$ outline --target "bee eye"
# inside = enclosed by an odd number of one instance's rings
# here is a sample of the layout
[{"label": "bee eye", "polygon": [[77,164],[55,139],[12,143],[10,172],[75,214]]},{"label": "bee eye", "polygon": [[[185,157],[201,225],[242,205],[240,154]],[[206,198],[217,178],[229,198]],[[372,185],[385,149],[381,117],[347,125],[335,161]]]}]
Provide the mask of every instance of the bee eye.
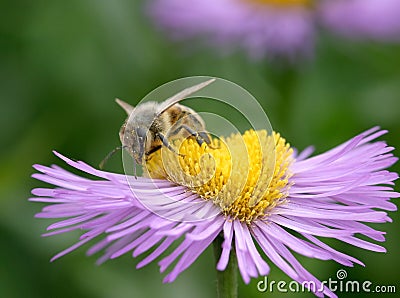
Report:
[{"label": "bee eye", "polygon": [[138,137],[144,139],[146,136],[146,129],[142,128],[140,128],[140,127],[136,129],[136,133]]}]

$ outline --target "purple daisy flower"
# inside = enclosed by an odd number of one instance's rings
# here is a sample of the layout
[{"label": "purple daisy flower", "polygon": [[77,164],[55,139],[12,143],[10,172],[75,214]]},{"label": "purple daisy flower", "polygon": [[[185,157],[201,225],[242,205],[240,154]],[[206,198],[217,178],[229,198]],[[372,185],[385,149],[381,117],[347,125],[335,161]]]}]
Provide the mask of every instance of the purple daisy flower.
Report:
[{"label": "purple daisy flower", "polygon": [[291,59],[301,56],[310,56],[313,51],[316,27],[319,23],[324,24],[327,28],[344,35],[356,38],[370,38],[378,40],[393,40],[398,41],[400,37],[400,2],[396,0],[322,0],[318,1],[306,0],[197,0],[193,1],[177,0],[153,0],[149,7],[149,14],[156,25],[174,39],[184,41],[197,37],[205,37],[205,43],[226,51],[239,48],[245,51],[254,58],[281,56]]},{"label": "purple daisy flower", "polygon": [[[56,152],[55,154],[71,166],[86,173],[93,175],[95,179],[83,178],[54,165],[50,167],[35,165],[37,172],[33,177],[56,186],[56,188],[38,188],[31,191],[36,197],[29,200],[49,204],[35,217],[61,219],[48,227],[47,236],[78,230],[85,231],[76,244],[54,256],[52,261],[95,239],[101,239],[88,249],[88,256],[103,250],[99,263],[130,253],[134,258],[146,252],[151,252],[137,264],[138,268],[145,266],[163,254],[159,263],[162,273],[174,264],[163,282],[173,282],[218,237],[223,237],[222,252],[217,265],[219,271],[225,270],[233,251],[236,255],[240,274],[246,284],[253,278],[266,275],[271,271],[267,262],[272,262],[297,282],[311,281],[316,287],[310,289],[318,296],[327,295],[331,297],[337,296],[301,265],[291,251],[313,258],[324,260],[333,260],[343,265],[363,264],[355,258],[340,252],[321,241],[319,237],[334,238],[361,248],[378,252],[385,252],[385,248],[372,241],[383,242],[385,233],[374,229],[363,223],[382,223],[391,221],[385,211],[396,211],[396,206],[388,200],[400,196],[392,189],[398,174],[384,170],[398,161],[391,152],[394,148],[381,141],[373,141],[387,132],[373,128],[320,155],[309,157],[313,151],[310,147],[298,155],[278,133],[268,134],[264,131],[249,131],[242,135],[233,135],[229,138],[213,141],[220,148],[212,149],[191,139],[184,140],[180,147],[180,156],[163,149],[156,152],[147,163],[145,168],[147,175],[154,178],[134,177],[98,170],[80,161],[73,161]],[[358,233],[372,240],[363,240],[357,237]],[[167,249],[178,240],[179,247]],[[256,242],[262,250],[256,249]]]}]

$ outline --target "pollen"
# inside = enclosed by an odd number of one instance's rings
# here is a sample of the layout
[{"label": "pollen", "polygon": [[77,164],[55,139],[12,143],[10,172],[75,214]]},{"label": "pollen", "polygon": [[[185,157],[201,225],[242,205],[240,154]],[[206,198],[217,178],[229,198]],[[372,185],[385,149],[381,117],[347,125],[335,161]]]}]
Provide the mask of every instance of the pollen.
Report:
[{"label": "pollen", "polygon": [[157,151],[148,157],[144,169],[145,175],[152,178],[165,179],[186,187],[191,191],[197,194],[205,200],[212,200],[214,204],[220,207],[222,213],[228,218],[234,220],[238,219],[249,224],[257,218],[266,216],[277,205],[285,202],[290,185],[289,180],[291,176],[289,169],[292,160],[293,151],[283,138],[277,133],[268,134],[265,130],[258,131],[250,130],[242,134],[233,134],[227,138],[213,139],[210,145],[204,143],[200,146],[193,137],[173,142],[176,153],[166,148]]}]

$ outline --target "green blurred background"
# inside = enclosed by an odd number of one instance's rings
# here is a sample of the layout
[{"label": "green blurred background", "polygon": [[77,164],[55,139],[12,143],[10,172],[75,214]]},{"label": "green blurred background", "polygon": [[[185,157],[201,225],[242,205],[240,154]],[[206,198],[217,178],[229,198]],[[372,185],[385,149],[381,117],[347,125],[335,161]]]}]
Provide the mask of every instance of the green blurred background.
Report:
[{"label": "green blurred background", "polygon": [[[70,157],[96,165],[113,148],[119,144],[118,131],[125,116],[123,112],[113,101],[116,96],[134,104],[154,88],[173,79],[196,75],[218,76],[239,84],[251,92],[260,102],[269,116],[274,128],[283,134],[291,144],[301,149],[311,144],[315,145],[318,152],[322,152],[375,125],[379,125],[391,132],[383,137],[393,146],[400,147],[400,47],[396,45],[357,43],[321,34],[316,46],[316,54],[313,60],[300,63],[295,70],[289,70],[278,63],[251,61],[241,54],[225,57],[208,50],[189,51],[182,45],[172,44],[154,28],[144,14],[143,2],[123,0],[37,1],[2,1],[0,12],[0,185],[0,297],[200,297],[215,297],[215,276],[212,250],[208,250],[172,284],[163,285],[156,263],[139,270],[134,269],[137,261],[128,255],[99,266],[95,266],[95,257],[86,257],[84,247],[50,264],[51,256],[74,242],[79,235],[74,234],[45,238],[39,237],[51,221],[34,219],[33,215],[41,209],[41,204],[27,202],[31,188],[45,185],[31,178],[33,163],[64,165],[51,154],[54,149]],[[364,261],[366,267],[346,268],[349,280],[370,280],[375,284],[399,286],[400,243],[398,233],[400,229],[398,213],[392,213],[393,223],[376,227],[387,232],[386,254],[368,252],[330,240],[330,244]],[[341,266],[333,262],[325,262],[299,257],[304,266],[321,279],[335,278],[336,272]],[[257,293],[257,279],[247,286],[240,280],[240,297],[281,296],[276,293]],[[109,162],[108,169],[122,172],[121,160],[117,155]],[[269,280],[290,280],[278,269],[273,266]],[[299,297],[314,297],[310,294],[295,294]],[[398,163],[392,170],[399,172]],[[345,293],[338,296],[351,296]]]}]

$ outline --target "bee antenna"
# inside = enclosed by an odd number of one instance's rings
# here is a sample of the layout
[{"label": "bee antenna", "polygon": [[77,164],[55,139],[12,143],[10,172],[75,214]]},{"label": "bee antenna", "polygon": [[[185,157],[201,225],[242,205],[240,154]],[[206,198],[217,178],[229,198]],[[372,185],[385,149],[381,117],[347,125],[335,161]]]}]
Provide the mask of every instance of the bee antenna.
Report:
[{"label": "bee antenna", "polygon": [[105,158],[100,162],[99,167],[102,171],[103,170],[105,165],[110,158],[118,151],[127,147],[128,146],[120,146],[115,148],[110,152],[109,152]]}]

